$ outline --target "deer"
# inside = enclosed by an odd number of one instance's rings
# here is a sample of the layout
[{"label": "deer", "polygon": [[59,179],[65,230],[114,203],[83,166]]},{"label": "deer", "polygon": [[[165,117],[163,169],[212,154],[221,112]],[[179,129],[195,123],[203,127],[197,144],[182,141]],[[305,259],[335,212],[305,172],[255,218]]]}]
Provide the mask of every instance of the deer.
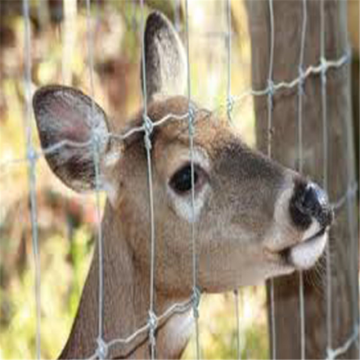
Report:
[{"label": "deer", "polygon": [[[333,212],[326,192],[306,177],[293,170],[284,167],[263,154],[247,146],[227,120],[213,112],[201,108],[186,96],[188,70],[184,46],[169,19],[160,12],[154,11],[148,17],[145,24],[143,88],[146,93],[146,116],[154,123],[170,115],[170,120],[148,132],[151,145],[152,182],[156,250],[154,257],[154,312],[161,315],[172,305],[186,300],[193,292],[193,257],[189,228],[195,226],[197,267],[196,284],[201,293],[218,293],[261,282],[271,277],[286,275],[298,270],[306,270],[314,266],[323,253],[327,243],[329,229],[333,220]],[[148,318],[151,262],[149,189],[144,131],[138,131],[119,141],[108,135],[115,131],[105,112],[92,98],[75,88],[58,85],[48,85],[38,89],[33,96],[33,107],[42,149],[54,149],[45,153],[46,161],[56,176],[67,186],[79,193],[95,191],[98,185],[107,194],[101,226],[103,237],[103,338],[105,343],[117,338],[125,338],[143,326]],[[96,354],[99,316],[99,246],[97,243],[71,332],[59,358],[87,358]],[[193,330],[194,318],[191,308],[181,313],[172,314],[156,327],[156,356],[160,358],[180,358]],[[105,358],[146,358],[150,356],[148,346],[149,332],[131,342],[108,347]],[[144,121],[144,109],[140,109],[117,134],[142,125]],[[99,140],[97,144],[99,175],[97,185],[94,155],[91,140],[94,132]],[[189,116],[193,117],[194,130],[192,155],[189,149]],[[185,121],[175,120],[185,114]],[[188,111],[191,105],[193,114]]]}]

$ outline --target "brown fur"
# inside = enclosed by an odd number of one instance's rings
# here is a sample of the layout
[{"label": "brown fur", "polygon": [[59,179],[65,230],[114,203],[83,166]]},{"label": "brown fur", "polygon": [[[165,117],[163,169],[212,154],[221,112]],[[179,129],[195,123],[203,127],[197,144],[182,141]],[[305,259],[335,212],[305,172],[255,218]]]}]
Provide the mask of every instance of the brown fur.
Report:
[{"label": "brown fur", "polygon": [[[100,185],[109,194],[102,223],[103,243],[104,307],[99,309],[99,257],[97,247],[83,291],[79,309],[69,338],[60,358],[85,358],[94,355],[97,348],[99,310],[103,311],[103,339],[107,342],[120,338],[126,338],[147,323],[149,306],[151,260],[149,191],[153,192],[155,237],[154,290],[154,311],[159,316],[175,303],[189,299],[193,292],[193,250],[191,221],[195,219],[194,226],[195,253],[197,262],[196,284],[202,292],[220,292],[259,282],[269,277],[294,272],[294,267],[283,255],[282,250],[294,246],[304,240],[304,230],[296,227],[289,215],[289,202],[294,189],[294,183],[300,176],[247,147],[226,121],[191,104],[194,109],[194,159],[199,180],[194,189],[194,211],[192,211],[191,193],[177,193],[169,181],[191,160],[188,122],[186,118],[180,121],[174,117],[188,114],[189,104],[187,98],[173,95],[174,85],[183,83],[185,66],[179,72],[180,80],[170,70],[174,60],[180,68],[184,62],[173,58],[184,52],[175,31],[163,15],[156,13],[149,16],[147,27],[151,28],[146,39],[153,48],[148,48],[146,62],[149,67],[148,99],[157,99],[148,104],[148,116],[155,124],[166,116],[172,114],[167,122],[155,127],[151,135],[151,163],[153,188],[149,190],[147,156],[144,144],[144,132],[136,132],[123,141],[107,137],[107,117],[98,106],[92,107],[92,100],[77,90],[59,86],[54,86],[39,90],[34,99],[34,108],[42,144],[48,146],[66,139],[70,131],[78,131],[82,141],[89,142],[94,128],[102,138],[99,155]],[[95,188],[95,171],[84,172],[83,168],[96,168],[90,143],[85,146],[65,146],[46,156],[50,166],[63,182],[76,190]],[[157,358],[179,358],[188,340],[192,329],[191,312],[173,315],[160,324],[157,333]],[[108,357],[149,358],[148,333],[144,332],[129,343],[110,347]],[[143,110],[129,122],[127,130],[143,125]],[[76,124],[61,117],[65,113],[76,119]],[[156,65],[160,55],[164,57],[161,62],[164,72]],[[179,96],[185,92],[180,87]],[[56,109],[62,104],[60,114]],[[156,29],[162,29],[160,37]],[[170,92],[166,97],[162,90]]]},{"label": "brown fur", "polygon": [[[261,263],[266,259],[260,245],[273,218],[275,200],[284,183],[284,169],[245,146],[224,121],[219,121],[210,114],[199,111],[196,120],[195,144],[207,150],[212,163],[212,171],[208,176],[213,191],[206,203],[200,220],[196,225],[196,238],[199,255],[199,269],[198,284],[203,291],[214,292],[229,290],[247,283],[248,274],[254,266],[260,271]],[[107,203],[103,221],[104,245],[104,329],[106,341],[121,337],[126,337],[145,324],[149,307],[150,252],[148,195],[146,155],[142,136],[136,135],[128,140],[120,160],[110,169],[104,169],[104,173],[118,186],[119,201],[114,205]],[[156,313],[160,315],[172,304],[186,299],[192,292],[192,251],[190,237],[190,224],[177,216],[166,194],[166,185],[173,170],[170,164],[175,161],[177,152],[184,149],[188,152],[189,146],[187,121],[170,121],[154,131],[152,157],[155,209],[156,249]],[[62,354],[62,358],[81,358],[91,356],[96,350],[98,301],[98,255],[96,251],[84,290],[78,314],[68,342]],[[170,320],[158,332],[158,356],[162,358],[176,358],[185,346],[190,332],[171,335],[167,329],[173,327],[171,323],[186,321],[188,314]],[[150,105],[148,114],[154,122],[169,113],[181,115],[187,112],[188,104],[186,98],[177,97]],[[148,357],[148,342],[141,336],[128,346],[111,349],[110,356],[140,358]],[[239,240],[242,230],[251,235],[246,245]],[[131,127],[142,122],[139,116],[131,121]],[[165,343],[165,337],[172,337],[172,342]]]}]

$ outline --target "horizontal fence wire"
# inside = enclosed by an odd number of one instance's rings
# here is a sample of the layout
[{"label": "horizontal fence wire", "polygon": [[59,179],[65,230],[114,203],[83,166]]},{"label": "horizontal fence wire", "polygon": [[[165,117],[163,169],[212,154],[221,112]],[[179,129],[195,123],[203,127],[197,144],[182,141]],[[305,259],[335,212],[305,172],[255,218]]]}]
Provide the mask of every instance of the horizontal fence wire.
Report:
[{"label": "horizontal fence wire", "polygon": [[[336,60],[324,60],[321,64],[314,66],[309,66],[303,74],[290,82],[284,82],[274,83],[271,89],[268,87],[262,90],[251,89],[237,96],[231,96],[234,106],[237,102],[241,102],[246,96],[266,96],[273,91],[274,93],[284,89],[291,89],[297,87],[300,81],[306,81],[312,75],[317,75],[330,70],[339,68],[348,63],[351,57],[348,50],[342,57]],[[84,142],[76,142],[68,140],[64,140],[46,148],[41,150],[33,151],[30,158],[29,154],[26,158],[9,160],[0,164],[0,172],[9,165],[18,165],[27,162],[33,164],[43,156],[55,153],[65,146],[80,148],[91,146],[92,140]],[[153,128],[160,127],[171,121],[188,121],[189,116],[193,117],[195,113],[203,112],[210,113],[210,111],[205,109],[192,108],[193,113],[187,112],[181,115],[169,113],[162,118],[156,121],[149,119],[152,123]],[[149,331],[150,326],[148,323],[127,337],[110,340],[108,343],[100,342],[101,346],[108,349],[117,344],[128,344],[142,334]],[[335,202],[331,202],[336,212],[339,211],[346,203],[347,199],[356,197],[358,190],[358,184],[352,184]],[[180,313],[191,309],[195,300],[195,296],[192,296],[187,305],[177,303],[172,306],[162,316],[156,316],[158,327],[162,320],[171,314]],[[112,139],[121,142],[137,133],[145,133],[146,130],[144,123],[142,126],[134,127],[128,130],[124,134],[109,133],[102,140]],[[213,111],[219,111],[219,109],[228,106],[228,101],[225,102]],[[99,355],[97,350],[91,358],[95,358]]]},{"label": "horizontal fence wire", "polygon": [[344,343],[343,345],[335,349],[332,349],[328,348],[327,351],[327,355],[326,359],[328,360],[332,360],[337,358],[347,352],[354,343],[358,342],[359,332],[359,322],[356,326],[354,331]]},{"label": "horizontal fence wire", "polygon": [[[351,52],[349,48],[339,59],[331,60],[325,60],[320,64],[313,66],[308,66],[302,75],[290,81],[282,81],[277,83],[273,83],[271,87],[267,86],[266,88],[260,90],[256,89],[250,89],[243,92],[238,95],[232,95],[231,100],[233,106],[240,105],[248,96],[267,96],[271,91],[275,94],[279,93],[283,90],[295,89],[298,85],[300,81],[306,81],[312,75],[318,75],[333,69],[337,69],[349,63],[351,59]],[[77,142],[69,140],[63,140],[46,148],[36,150],[29,156],[18,158],[11,158],[0,163],[0,173],[10,166],[16,166],[34,159],[36,160],[47,155],[55,153],[64,147],[84,148],[92,145],[92,139],[84,142]],[[110,139],[116,140],[121,142],[127,139],[137,133],[145,133],[146,129],[144,123],[143,125],[130,128],[123,133],[114,133],[110,132],[101,139],[103,141]],[[189,111],[182,114],[169,113],[157,121],[151,121],[154,128],[164,125],[168,122],[173,121],[184,120],[188,121]],[[228,108],[228,99],[211,111],[204,108],[192,108],[192,115],[202,112],[209,113],[215,113],[220,111],[221,109]]]},{"label": "horizontal fence wire", "polygon": [[[310,76],[320,75],[323,80],[328,71],[338,69],[349,63],[351,58],[351,53],[348,49],[340,58],[330,60],[325,58],[325,53],[321,56],[319,64],[310,66],[303,70],[301,61],[299,67],[299,76],[289,81],[273,82],[272,77],[272,65],[270,65],[268,83],[265,89],[249,89],[236,96],[231,93],[230,74],[227,97],[223,104],[212,111],[216,112],[223,108],[229,109],[229,103],[232,107],[242,102],[244,98],[251,96],[267,96],[269,100],[269,145],[268,152],[271,157],[271,114],[272,98],[283,90],[297,89],[301,93],[301,88]],[[171,121],[187,121],[189,125],[189,132],[191,136],[191,120],[197,112],[209,112],[209,110],[189,108],[189,111],[181,115],[169,113],[159,120],[153,121],[147,116],[145,104],[144,116],[145,122],[140,126],[134,127],[121,134],[109,133],[100,140],[105,141],[110,139],[121,142],[137,133],[142,133],[147,136],[150,123],[151,129],[162,126]],[[35,173],[36,162],[46,155],[53,154],[66,147],[88,147],[93,145],[93,139],[81,143],[68,140],[64,140],[42,150],[37,150],[32,147],[28,149],[26,158],[10,159],[0,164],[0,174],[11,167],[27,163],[31,171]],[[127,345],[135,341],[140,337],[148,335],[153,329],[150,320],[127,337],[113,339],[107,342],[103,341],[102,326],[102,291],[100,285],[99,298],[99,329],[98,348],[91,358],[102,357],[107,354],[109,349],[117,345]],[[198,295],[196,291],[196,258],[194,232],[193,228],[191,234],[194,253],[194,293],[186,302],[172,304],[163,314],[158,316],[152,311],[152,320],[159,326],[173,315],[183,313],[194,309],[194,304],[198,305]],[[37,348],[37,357],[40,358],[40,273],[37,243],[37,234],[35,229],[33,239],[35,252],[36,278],[37,334],[36,338]],[[330,341],[327,353],[327,359],[333,359],[345,353],[356,340],[359,335],[359,325],[358,323],[353,332],[341,347],[332,350]],[[346,203],[357,195],[358,189],[358,183],[349,184],[345,192],[331,203],[335,211],[340,211]],[[31,67],[29,47],[29,39],[30,33],[29,28],[25,26],[26,68]],[[31,216],[32,228],[37,229],[36,210],[36,202],[32,202],[32,212],[35,216]],[[30,183],[31,199],[36,195],[36,179],[32,177]],[[28,0],[23,0],[25,22],[29,21]],[[231,55],[230,45],[231,29],[230,24],[227,36],[230,44],[228,49],[229,63]],[[26,91],[31,92],[28,78],[25,84]],[[200,359],[199,341],[197,339],[197,355]],[[101,230],[99,230],[99,247],[101,250]],[[193,165],[192,166],[192,183],[194,182]],[[101,284],[102,270],[100,270],[99,279]],[[240,347],[238,343],[238,355],[240,359]],[[98,261],[102,262],[102,257],[100,253]],[[269,0],[271,10],[273,0]],[[89,48],[89,58],[91,58],[91,48]],[[189,97],[190,101],[190,80],[189,82]],[[153,303],[151,303],[150,312],[153,308]],[[194,193],[192,199],[194,207]],[[231,119],[231,110],[228,114]],[[89,39],[89,44],[94,40]],[[276,352],[272,355],[275,359]],[[91,88],[93,94],[93,82]],[[99,187],[97,193],[102,190]],[[150,242],[154,243],[154,237]],[[31,124],[27,123],[28,129]],[[152,167],[149,161],[148,166]],[[146,94],[146,85],[144,93]]]},{"label": "horizontal fence wire", "polygon": [[[182,314],[190,311],[193,307],[194,300],[192,296],[188,300],[181,303],[176,303],[171,306],[162,314],[160,316],[154,315],[153,321],[156,322],[158,327],[160,327],[169,319],[176,314]],[[127,345],[136,341],[140,337],[143,339],[142,335],[146,337],[151,329],[151,325],[149,321],[143,326],[139,328],[126,338],[119,338],[113,339],[107,342],[103,342],[101,345],[106,349],[106,354],[112,348],[117,345]],[[89,359],[94,359],[98,358],[98,348],[94,353]],[[120,357],[121,355],[116,354]]]}]

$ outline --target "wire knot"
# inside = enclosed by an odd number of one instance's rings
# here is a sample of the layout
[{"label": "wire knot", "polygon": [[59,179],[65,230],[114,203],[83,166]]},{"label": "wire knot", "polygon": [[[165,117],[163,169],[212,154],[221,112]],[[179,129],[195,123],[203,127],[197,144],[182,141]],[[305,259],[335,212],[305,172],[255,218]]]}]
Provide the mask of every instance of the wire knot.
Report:
[{"label": "wire knot", "polygon": [[189,135],[192,136],[194,135],[195,131],[194,125],[195,113],[195,108],[194,110],[193,106],[189,105],[188,113],[189,115],[188,125],[189,127]]},{"label": "wire knot", "polygon": [[33,148],[29,148],[27,152],[27,158],[31,164],[35,163],[37,161],[38,157],[37,153],[36,152]]},{"label": "wire knot", "polygon": [[275,93],[275,87],[274,82],[270,79],[268,79],[268,93],[269,97],[273,97]]},{"label": "wire knot", "polygon": [[345,52],[345,60],[346,64],[348,61],[349,63],[352,58],[352,51],[351,46],[348,46],[348,47]]},{"label": "wire knot", "polygon": [[153,131],[154,127],[154,125],[151,119],[146,115],[144,115],[144,125],[145,137],[144,135],[145,146],[147,150],[151,150],[152,146],[151,140],[150,137]]},{"label": "wire knot", "polygon": [[108,352],[109,348],[108,346],[102,338],[98,338],[97,341],[97,343],[98,347],[96,351],[97,355],[100,359],[106,359],[108,356]]},{"label": "wire knot", "polygon": [[91,143],[95,150],[98,151],[100,150],[104,143],[106,143],[107,139],[108,139],[109,135],[108,133],[104,134],[98,127],[94,127],[91,131]]},{"label": "wire knot", "polygon": [[275,93],[275,88],[274,83],[270,78],[268,81],[268,106],[270,111],[272,111],[273,107],[273,97]]},{"label": "wire knot", "polygon": [[303,88],[305,80],[305,73],[301,65],[300,65],[298,69],[299,79],[299,87],[298,85],[299,92],[301,95],[304,94],[304,88]]},{"label": "wire knot", "polygon": [[198,310],[201,298],[201,292],[199,288],[198,287],[194,287],[193,290],[192,298],[193,306],[193,310],[194,318],[199,318],[199,310]]},{"label": "wire knot", "polygon": [[326,73],[328,69],[328,63],[325,57],[321,57],[320,59],[321,69],[321,79],[324,86],[327,82]]},{"label": "wire knot", "polygon": [[148,321],[148,322],[150,329],[155,330],[156,330],[156,329],[158,325],[158,321],[157,317],[154,312],[150,310],[148,316],[149,314]]},{"label": "wire knot", "polygon": [[336,355],[333,349],[329,348],[328,347],[326,351],[327,353],[327,360],[332,360],[336,358]]},{"label": "wire knot", "polygon": [[156,343],[155,333],[158,325],[158,320],[154,312],[150,310],[148,314],[149,335],[149,338],[150,346],[155,347]]},{"label": "wire knot", "polygon": [[232,96],[228,96],[227,103],[227,113],[229,120],[232,120],[232,113],[234,106],[234,100]]},{"label": "wire knot", "polygon": [[152,133],[154,128],[154,125],[151,119],[146,115],[144,115],[144,124],[145,132],[149,137]]}]

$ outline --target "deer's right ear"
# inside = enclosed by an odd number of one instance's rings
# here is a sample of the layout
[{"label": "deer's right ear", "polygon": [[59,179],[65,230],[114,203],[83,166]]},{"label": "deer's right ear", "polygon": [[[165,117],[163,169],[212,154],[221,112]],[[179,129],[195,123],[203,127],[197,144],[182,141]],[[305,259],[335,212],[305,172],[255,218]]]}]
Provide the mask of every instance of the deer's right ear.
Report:
[{"label": "deer's right ear", "polygon": [[[175,29],[168,19],[161,12],[152,12],[147,19],[144,37],[146,76],[146,93],[148,103],[158,97],[167,96],[185,95],[187,80],[187,67],[185,50],[181,41]],[[141,65],[141,80],[143,84],[143,68]],[[142,88],[144,92],[144,86]]]},{"label": "deer's right ear", "polygon": [[96,183],[93,135],[98,139],[96,143],[100,162],[108,148],[108,127],[104,111],[85,94],[73,88],[55,85],[41,88],[34,94],[33,104],[40,140],[47,162],[55,174],[68,186],[75,190],[80,192],[94,189]]}]

